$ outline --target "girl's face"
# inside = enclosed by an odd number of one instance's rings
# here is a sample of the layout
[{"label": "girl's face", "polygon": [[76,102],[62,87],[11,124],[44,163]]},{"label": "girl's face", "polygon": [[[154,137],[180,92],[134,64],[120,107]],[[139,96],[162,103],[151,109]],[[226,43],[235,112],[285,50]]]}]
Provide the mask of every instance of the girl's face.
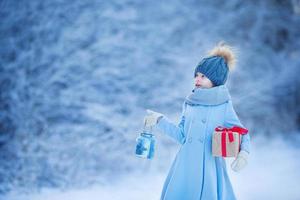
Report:
[{"label": "girl's face", "polygon": [[199,72],[197,72],[195,79],[194,77],[195,87],[200,88],[198,87],[205,88],[209,88],[213,87],[213,83],[203,74]]}]

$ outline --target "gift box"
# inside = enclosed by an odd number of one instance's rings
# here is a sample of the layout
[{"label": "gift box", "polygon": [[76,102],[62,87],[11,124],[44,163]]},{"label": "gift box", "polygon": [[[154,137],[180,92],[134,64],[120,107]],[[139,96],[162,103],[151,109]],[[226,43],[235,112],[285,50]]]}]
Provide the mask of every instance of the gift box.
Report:
[{"label": "gift box", "polygon": [[213,134],[212,143],[212,152],[213,156],[230,157],[236,157],[240,150],[241,136],[248,133],[248,130],[244,128],[235,126],[230,128],[222,127],[223,126],[219,126],[217,127],[216,127]]}]

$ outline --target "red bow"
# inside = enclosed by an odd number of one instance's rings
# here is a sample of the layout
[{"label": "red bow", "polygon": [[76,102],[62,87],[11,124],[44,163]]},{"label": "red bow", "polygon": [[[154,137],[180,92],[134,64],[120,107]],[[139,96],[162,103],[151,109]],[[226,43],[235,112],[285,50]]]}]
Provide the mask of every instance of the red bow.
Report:
[{"label": "red bow", "polygon": [[215,128],[215,131],[227,131],[238,132],[238,133],[243,135],[248,133],[248,130],[244,128],[236,126],[234,126],[230,128],[222,127],[223,126],[219,126]]}]

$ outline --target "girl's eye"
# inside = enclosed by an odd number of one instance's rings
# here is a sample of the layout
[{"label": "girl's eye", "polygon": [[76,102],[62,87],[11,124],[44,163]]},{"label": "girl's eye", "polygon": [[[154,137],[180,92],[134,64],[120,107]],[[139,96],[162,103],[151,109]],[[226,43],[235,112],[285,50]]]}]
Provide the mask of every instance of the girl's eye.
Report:
[{"label": "girl's eye", "polygon": [[201,76],[201,74],[197,74],[193,77],[195,78],[199,76],[203,78],[207,77],[206,76],[202,74]]}]

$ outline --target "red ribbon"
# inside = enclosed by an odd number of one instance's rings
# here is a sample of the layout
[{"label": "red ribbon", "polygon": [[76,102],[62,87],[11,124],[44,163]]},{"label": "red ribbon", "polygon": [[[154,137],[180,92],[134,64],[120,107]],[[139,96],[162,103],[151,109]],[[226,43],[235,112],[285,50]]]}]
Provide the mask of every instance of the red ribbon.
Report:
[{"label": "red ribbon", "polygon": [[[233,128],[228,128],[220,126],[219,126],[215,128],[215,131],[217,131],[221,133],[222,134],[221,137],[222,155],[224,157],[226,157],[227,156],[226,151],[226,136],[228,132],[229,142],[233,142],[234,141],[233,132],[236,132],[240,134],[238,135],[243,135],[248,133],[248,130],[244,128],[236,126],[231,127]],[[240,143],[240,136],[239,138],[239,145]]]}]

